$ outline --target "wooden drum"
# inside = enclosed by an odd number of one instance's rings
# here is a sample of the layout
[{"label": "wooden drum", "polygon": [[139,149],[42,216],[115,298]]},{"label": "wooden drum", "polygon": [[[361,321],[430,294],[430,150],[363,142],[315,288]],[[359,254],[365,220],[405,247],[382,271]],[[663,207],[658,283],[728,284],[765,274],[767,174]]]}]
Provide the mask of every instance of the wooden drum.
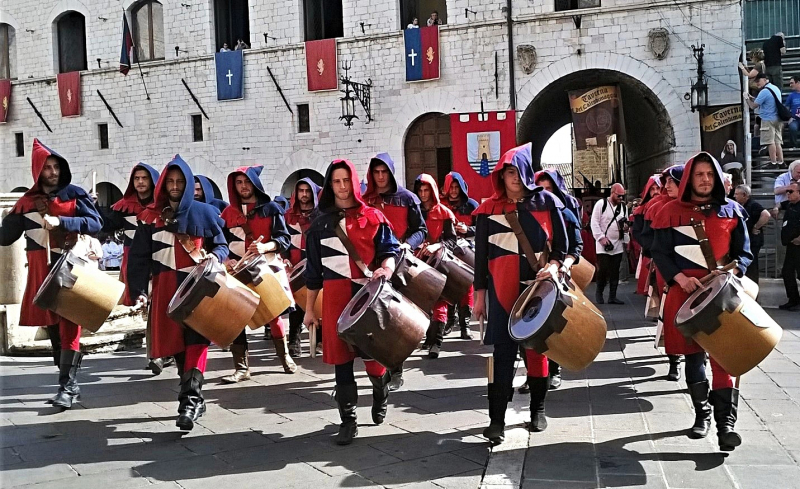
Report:
[{"label": "wooden drum", "polygon": [[589,261],[582,257],[578,262],[572,266],[570,273],[572,280],[581,290],[585,290],[589,285],[591,283],[595,273],[595,266],[590,263]]},{"label": "wooden drum", "polygon": [[102,271],[89,265],[87,261],[68,251],[62,255],[53,266],[34,298],[34,302],[38,307],[49,310],[93,332],[97,331],[107,319],[113,309],[119,302],[125,289],[125,285]]},{"label": "wooden drum", "polygon": [[443,274],[446,278],[445,286],[440,298],[451,305],[458,304],[462,297],[468,292],[474,281],[474,269],[458,258],[449,250],[442,245],[438,250],[427,259],[427,263]]},{"label": "wooden drum", "polygon": [[399,259],[391,282],[394,288],[415,304],[424,312],[431,311],[444,290],[447,279],[443,274],[415,256],[410,250],[403,250]]},{"label": "wooden drum", "polygon": [[704,287],[698,289],[689,296],[676,315],[675,324],[684,336],[692,339],[705,350],[732,376],[739,376],[754,368],[775,348],[782,336],[782,329],[755,301],[745,290],[738,278],[729,272],[712,278]]},{"label": "wooden drum", "polygon": [[258,329],[284,313],[295,305],[283,263],[273,255],[254,255],[244,261],[233,276],[260,296],[260,301],[248,325],[252,329]]},{"label": "wooden drum", "polygon": [[175,321],[184,323],[217,345],[224,348],[229,346],[251,320],[260,301],[259,296],[227,272],[213,257],[197,265],[179,287],[168,306],[168,316]]},{"label": "wooden drum", "polygon": [[399,367],[413,352],[424,338],[428,319],[421,309],[393,288],[383,277],[369,282],[350,301],[338,319],[337,330],[339,338],[353,346],[368,356],[390,369]]},{"label": "wooden drum", "polygon": [[[290,288],[293,294],[296,305],[305,311],[307,300],[307,296],[308,292],[304,275],[307,260],[303,259],[294,266],[289,277]],[[323,291],[320,289],[314,307],[314,311],[317,318],[322,318]]]},{"label": "wooden drum", "polygon": [[470,241],[464,238],[458,238],[456,243],[456,247],[453,251],[456,257],[460,259],[468,265],[474,269],[475,263],[475,255],[473,245]]},{"label": "wooden drum", "polygon": [[592,363],[603,347],[606,338],[607,326],[602,314],[584,295],[580,289],[563,282],[556,283],[552,278],[535,282],[524,291],[513,306],[508,325],[511,338],[524,347],[544,354],[567,369],[574,371],[582,370]]}]

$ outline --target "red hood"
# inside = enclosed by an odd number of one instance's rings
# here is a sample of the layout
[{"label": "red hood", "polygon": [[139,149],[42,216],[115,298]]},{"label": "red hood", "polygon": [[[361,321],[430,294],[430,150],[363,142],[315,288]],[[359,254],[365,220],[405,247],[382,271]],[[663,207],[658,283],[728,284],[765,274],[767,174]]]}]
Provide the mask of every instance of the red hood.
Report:
[{"label": "red hood", "polygon": [[726,198],[724,188],[722,169],[716,159],[710,154],[706,152],[699,152],[687,161],[684,167],[679,189],[678,200],[688,203],[691,202],[691,185],[693,166],[698,156],[703,155],[708,156],[715,171],[715,181],[712,190],[712,201],[719,205],[726,205]]},{"label": "red hood", "polygon": [[646,203],[651,199],[649,196],[650,189],[655,185],[661,189],[660,178],[660,174],[650,177],[643,190],[640,196],[642,200],[642,205]]},{"label": "red hood", "polygon": [[319,198],[319,209],[324,213],[332,212],[336,210],[334,194],[331,185],[332,172],[336,169],[346,167],[350,173],[351,187],[354,199],[362,206],[366,206],[361,194],[360,182],[357,171],[354,165],[351,161],[344,159],[337,159],[332,161],[327,170],[321,192]]},{"label": "red hood", "polygon": [[434,204],[432,207],[437,205],[441,203],[440,198],[438,187],[436,182],[434,178],[429,174],[423,173],[418,176],[415,180],[414,189],[415,194],[419,195],[419,189],[422,184],[427,184],[430,186],[434,200]]},{"label": "red hood", "polygon": [[61,172],[58,187],[60,189],[71,183],[71,172],[67,160],[57,153],[46,146],[37,139],[34,139],[31,160],[32,164],[31,169],[33,181],[34,182],[31,188],[27,193],[33,193],[40,192],[39,185],[39,177],[43,169],[45,162],[48,157],[53,156],[59,159]]}]

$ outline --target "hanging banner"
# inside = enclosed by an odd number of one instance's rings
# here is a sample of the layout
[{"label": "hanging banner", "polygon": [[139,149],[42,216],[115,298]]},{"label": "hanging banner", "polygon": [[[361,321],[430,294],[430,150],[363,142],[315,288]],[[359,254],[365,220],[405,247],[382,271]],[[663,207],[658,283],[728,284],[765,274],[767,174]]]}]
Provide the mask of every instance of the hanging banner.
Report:
[{"label": "hanging banner", "polygon": [[619,125],[619,113],[620,101],[618,88],[614,86],[601,86],[589,89],[573,90],[568,92],[576,146],[578,150],[584,150],[593,146],[606,147],[608,137],[616,133]]},{"label": "hanging banner", "polygon": [[711,106],[700,111],[701,140],[701,148],[716,157],[725,171],[737,170],[741,171],[744,160],[742,144],[744,137],[743,114],[741,105],[731,105],[727,106]]},{"label": "hanging banner", "polygon": [[217,100],[234,100],[243,98],[243,50],[232,51],[215,53],[216,82],[217,96]]},{"label": "hanging banner", "polygon": [[11,81],[7,79],[2,79],[0,82],[0,124],[7,122],[7,116],[11,101]]},{"label": "hanging banner", "polygon": [[502,111],[504,112],[458,113],[450,114],[453,170],[460,173],[469,187],[470,197],[478,201],[490,197],[494,191],[491,181],[490,174],[502,154],[516,145],[516,123],[514,111]]},{"label": "hanging banner", "polygon": [[308,91],[338,90],[337,52],[336,38],[313,41],[306,41],[305,46],[307,77],[307,85]]},{"label": "hanging banner", "polygon": [[406,81],[421,81],[438,79],[440,75],[439,34],[438,25],[413,29],[405,29],[404,34],[404,46],[406,73]]},{"label": "hanging banner", "polygon": [[72,72],[57,74],[57,82],[59,99],[62,117],[75,117],[81,115],[81,103],[80,74],[79,70]]}]

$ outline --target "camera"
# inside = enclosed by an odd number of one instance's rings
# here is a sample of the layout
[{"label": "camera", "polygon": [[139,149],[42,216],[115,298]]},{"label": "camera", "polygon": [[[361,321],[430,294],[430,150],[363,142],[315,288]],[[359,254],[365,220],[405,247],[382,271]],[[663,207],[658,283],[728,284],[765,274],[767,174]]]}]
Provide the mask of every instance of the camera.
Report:
[{"label": "camera", "polygon": [[611,243],[607,243],[609,244],[604,245],[604,250],[608,252],[613,251],[614,247],[615,246]]}]

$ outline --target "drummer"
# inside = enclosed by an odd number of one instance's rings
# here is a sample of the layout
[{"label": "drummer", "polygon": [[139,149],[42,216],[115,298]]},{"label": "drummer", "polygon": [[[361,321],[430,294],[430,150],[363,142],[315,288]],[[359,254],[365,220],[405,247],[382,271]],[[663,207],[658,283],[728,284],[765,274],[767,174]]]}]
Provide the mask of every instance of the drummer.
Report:
[{"label": "drummer", "polygon": [[[335,365],[336,396],[341,422],[335,441],[340,445],[349,445],[358,433],[356,411],[358,392],[353,369],[354,359],[362,354],[340,339],[337,334],[338,319],[350,300],[369,279],[358,265],[355,258],[359,258],[372,272],[371,281],[382,277],[388,280],[394,274],[396,258],[400,250],[399,244],[386,217],[378,210],[366,205],[361,198],[357,174],[354,166],[349,160],[334,160],[328,168],[319,200],[320,215],[314,219],[306,235],[307,264],[305,274],[308,293],[304,323],[309,329],[318,326],[319,320],[313,312],[319,291],[323,290],[323,362]],[[365,369],[373,386],[372,420],[377,424],[382,424],[387,413],[390,375],[384,366],[371,359],[364,359]],[[336,228],[343,229],[359,256],[343,260],[348,253],[336,233]]]},{"label": "drummer", "polygon": [[[124,230],[123,257],[120,272],[120,280],[127,285],[123,296],[123,303],[128,306],[133,305],[135,298],[130,297],[126,276],[128,255],[137,226],[137,216],[148,205],[153,202],[154,187],[159,177],[158,171],[145,163],[141,162],[133,167],[126,190],[122,198],[111,206],[112,211],[105,221],[103,230],[110,233],[119,230]],[[155,375],[159,375],[172,359],[152,358],[149,362],[147,368]]]},{"label": "drummer", "polygon": [[[456,245],[457,236],[455,226],[456,217],[450,209],[440,202],[437,183],[431,175],[423,173],[416,178],[414,184],[414,190],[421,202],[421,207],[428,231],[428,236],[425,242],[420,246],[420,258],[425,259],[435,253],[443,246],[452,250]],[[428,357],[432,359],[438,358],[443,342],[445,324],[447,320],[447,302],[440,299],[434,306],[430,316],[430,321],[425,340],[421,348],[429,350]]]},{"label": "drummer", "polygon": [[78,234],[94,234],[100,231],[102,224],[100,215],[91,197],[84,189],[71,184],[72,176],[67,160],[41,143],[38,139],[34,139],[31,161],[34,184],[17,202],[3,220],[0,229],[0,246],[10,246],[25,233],[28,274],[26,287],[20,310],[19,326],[46,326],[53,350],[54,363],[59,369],[59,386],[57,394],[48,402],[63,409],[69,409],[80,396],[77,374],[83,356],[80,350],[81,327],[47,310],[41,309],[33,303],[33,298],[49,273],[50,265],[58,260],[61,255],[75,243]]},{"label": "drummer", "polygon": [[[582,212],[582,205],[580,201],[569,193],[563,176],[555,169],[542,170],[535,174],[535,183],[554,195],[563,204],[562,215],[566,226],[568,238],[568,250],[562,266],[560,272],[568,275],[573,265],[579,262],[583,248],[583,243],[579,218]],[[549,365],[549,389],[557,389],[562,385],[561,370],[560,365],[552,359],[548,359]]]},{"label": "drummer", "polygon": [[642,246],[641,234],[644,227],[644,219],[645,213],[653,199],[660,195],[661,189],[661,175],[657,174],[650,177],[642,191],[640,204],[632,211],[630,219],[632,223],[631,229],[632,239],[641,247],[641,258],[642,262],[639,267],[640,273],[638,280],[636,293],[640,295],[648,295],[648,287],[647,287],[649,271],[651,260],[649,249],[645,250]]},{"label": "drummer", "polygon": [[[652,222],[666,203],[677,199],[684,171],[684,165],[673,165],[663,171],[660,178],[661,186],[661,193],[649,201],[645,206],[642,228],[639,236],[640,244],[644,253],[650,254],[654,238],[654,232],[652,228]],[[675,328],[663,329],[665,350],[669,361],[669,369],[666,380],[677,381],[681,378],[681,355],[687,353],[682,335]],[[654,266],[656,285],[651,292],[659,295],[659,305],[663,300],[663,293],[666,283],[657,266]],[[659,314],[659,320],[663,325],[663,314]]]},{"label": "drummer", "polygon": [[[455,214],[455,229],[459,238],[474,238],[475,234],[474,216],[472,214],[478,206],[478,202],[468,196],[468,186],[461,175],[457,172],[449,172],[445,178],[443,188],[446,198],[441,202]],[[459,302],[457,311],[460,330],[460,339],[471,340],[470,322],[474,303],[474,286],[471,286],[468,292]],[[456,317],[455,305],[448,305],[448,316],[444,334],[448,335],[454,326]]]},{"label": "drummer", "polygon": [[[494,191],[493,196],[482,203],[476,211],[475,305],[474,316],[480,320],[483,316],[488,319],[484,344],[493,345],[494,376],[488,387],[490,425],[482,433],[495,444],[504,440],[505,415],[507,405],[513,394],[514,365],[518,347],[508,333],[509,314],[517,298],[535,278],[556,277],[566,255],[568,247],[567,231],[560,210],[563,206],[552,194],[535,185],[531,154],[531,142],[510,150],[503,155],[491,175]],[[543,431],[547,426],[544,401],[549,387],[547,357],[532,350],[526,350],[528,375],[531,397],[531,431]],[[532,269],[506,217],[505,213],[516,213],[522,229],[535,253],[543,253],[549,248],[549,257],[543,254],[543,267],[538,270]],[[485,305],[487,290],[489,298],[488,311]]]},{"label": "drummer", "polygon": [[[290,207],[284,216],[290,236],[289,248],[283,255],[292,267],[296,265],[305,258],[305,234],[315,216],[318,204],[318,196],[320,188],[309,178],[302,178],[296,183],[290,201]],[[289,332],[288,347],[289,355],[294,358],[300,357],[301,353],[300,332],[304,315],[305,304],[296,304],[295,310],[289,314]],[[316,348],[316,345],[310,345],[310,348]],[[318,338],[318,345],[321,345],[320,338]]]},{"label": "drummer", "polygon": [[739,393],[733,384],[731,376],[711,357],[712,380],[710,393],[705,370],[705,353],[700,346],[690,340],[685,340],[676,329],[674,322],[677,312],[692,292],[702,286],[698,279],[712,273],[717,267],[733,260],[737,261],[736,275],[742,277],[752,260],[746,228],[746,220],[739,206],[726,199],[722,171],[717,161],[708,153],[700,152],[686,163],[677,198],[664,205],[653,220],[654,238],[651,251],[655,263],[669,287],[664,302],[663,316],[666,341],[684,341],[686,357],[686,378],[696,415],[694,424],[689,433],[689,438],[702,438],[707,436],[711,420],[711,404],[717,426],[718,443],[721,450],[730,451],[741,444],[741,437],[733,430],[737,415]]},{"label": "drummer", "polygon": [[[129,251],[127,274],[131,296],[136,297],[139,304],[149,304],[148,328],[150,332],[151,354],[154,358],[174,356],[181,379],[177,425],[182,430],[191,430],[195,422],[206,410],[202,392],[209,340],[185,325],[177,323],[167,316],[168,306],[179,286],[187,277],[197,260],[215,259],[222,263],[228,257],[228,249],[222,227],[223,223],[216,208],[194,200],[191,184],[193,177],[191,169],[177,154],[161,173],[155,188],[154,201],[139,214],[139,224]],[[148,300],[148,286],[152,278],[151,297]],[[211,250],[207,255],[199,250]]]},{"label": "drummer", "polygon": [[[421,212],[419,199],[414,193],[398,185],[394,175],[395,169],[393,160],[388,153],[378,153],[370,159],[366,180],[366,190],[362,198],[366,204],[381,211],[391,225],[395,235],[401,243],[401,247],[414,251],[418,249],[427,236],[427,229]],[[390,372],[392,377],[389,386],[390,391],[398,390],[404,384],[402,365]]]},{"label": "drummer", "polygon": [[[238,168],[229,174],[227,180],[228,191],[231,204],[220,214],[225,222],[225,232],[229,245],[228,267],[231,268],[248,252],[261,254],[285,252],[289,247],[290,239],[284,216],[284,208],[271,200],[264,190],[259,178],[263,166],[251,166]],[[221,379],[222,383],[236,383],[250,378],[248,344],[245,328],[230,346],[235,368],[234,373]],[[271,337],[285,373],[294,373],[298,369],[288,353],[286,334],[286,323],[281,315],[269,322]]]}]

